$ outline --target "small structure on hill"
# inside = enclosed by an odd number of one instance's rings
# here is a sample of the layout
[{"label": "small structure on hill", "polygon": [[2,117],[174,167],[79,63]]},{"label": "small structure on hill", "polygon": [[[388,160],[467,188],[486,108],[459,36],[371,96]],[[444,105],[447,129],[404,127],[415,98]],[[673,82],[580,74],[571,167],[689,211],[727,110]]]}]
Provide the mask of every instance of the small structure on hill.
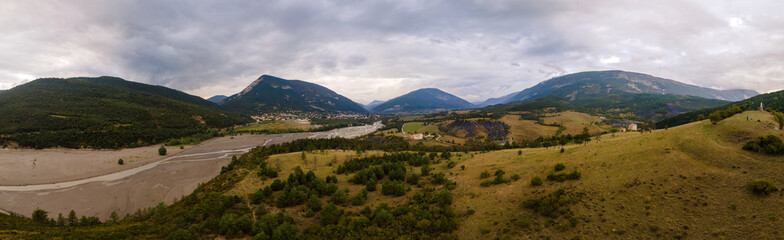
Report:
[{"label": "small structure on hill", "polygon": [[412,139],[417,140],[422,140],[424,137],[425,136],[421,133],[415,133],[417,134],[412,134],[411,137]]},{"label": "small structure on hill", "polygon": [[633,123],[629,124],[629,125],[627,129],[630,131],[637,131],[638,129],[638,127],[636,123]]},{"label": "small structure on hill", "polygon": [[759,111],[764,112],[764,109],[762,101],[760,104]]}]

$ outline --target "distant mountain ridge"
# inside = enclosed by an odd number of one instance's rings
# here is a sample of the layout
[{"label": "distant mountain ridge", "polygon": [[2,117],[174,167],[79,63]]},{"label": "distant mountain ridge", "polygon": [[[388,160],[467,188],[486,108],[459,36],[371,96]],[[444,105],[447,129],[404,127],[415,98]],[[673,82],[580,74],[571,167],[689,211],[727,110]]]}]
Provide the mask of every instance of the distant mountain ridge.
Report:
[{"label": "distant mountain ridge", "polygon": [[263,75],[239,93],[233,95],[219,102],[221,106],[227,109],[238,111],[248,114],[258,114],[264,112],[292,111],[311,112],[349,112],[362,113],[367,111],[362,106],[347,98],[325,87],[316,84],[298,80],[288,80],[268,75]]},{"label": "distant mountain ridge", "polygon": [[371,110],[372,112],[387,113],[418,112],[428,112],[461,109],[466,109],[473,108],[474,105],[463,99],[435,88],[425,88],[413,91],[385,102],[377,106]]},{"label": "distant mountain ridge", "polygon": [[374,108],[384,103],[384,101],[377,100],[373,100],[373,101],[367,104],[368,105],[363,105],[366,110],[370,111]]},{"label": "distant mountain ridge", "polygon": [[701,87],[640,73],[614,70],[610,71],[596,71],[575,73],[549,79],[525,90],[497,98],[492,98],[485,101],[479,106],[484,106],[525,101],[548,95],[555,95],[573,101],[582,97],[622,92],[639,94],[643,93],[650,94],[668,94],[694,96],[710,99],[714,99],[730,101],[738,101],[758,95],[757,91],[736,89],[730,90],[719,90]]},{"label": "distant mountain ridge", "polygon": [[227,98],[227,96],[223,95],[216,95],[207,99],[205,100],[215,103],[217,103]]}]

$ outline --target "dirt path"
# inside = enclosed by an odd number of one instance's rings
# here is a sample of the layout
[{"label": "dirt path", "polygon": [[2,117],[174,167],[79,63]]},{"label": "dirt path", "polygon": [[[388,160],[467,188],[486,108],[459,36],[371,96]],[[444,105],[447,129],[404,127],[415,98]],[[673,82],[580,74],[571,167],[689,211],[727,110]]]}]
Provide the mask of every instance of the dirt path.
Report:
[{"label": "dirt path", "polygon": [[[245,135],[212,139],[166,159],[135,168],[113,174],[83,178],[75,178],[81,180],[21,186],[3,186],[0,190],[0,209],[29,216],[37,207],[48,211],[50,216],[61,213],[65,215],[71,210],[76,211],[78,215],[97,216],[102,219],[107,219],[113,210],[121,215],[134,212],[138,209],[153,207],[161,202],[170,204],[185,195],[189,194],[201,183],[206,182],[219,174],[221,167],[229,163],[233,155],[239,156],[255,146],[275,144],[312,137],[316,138],[335,136],[334,133],[300,133],[265,135]],[[363,126],[340,129],[337,133],[347,137],[368,134],[382,125],[376,125],[373,127]]]}]

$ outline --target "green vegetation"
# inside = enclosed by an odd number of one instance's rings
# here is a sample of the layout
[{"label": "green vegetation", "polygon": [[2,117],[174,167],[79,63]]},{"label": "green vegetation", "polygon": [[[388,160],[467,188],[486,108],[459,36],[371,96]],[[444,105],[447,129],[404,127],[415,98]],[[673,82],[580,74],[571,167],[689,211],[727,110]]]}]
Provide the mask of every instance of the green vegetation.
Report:
[{"label": "green vegetation", "polygon": [[784,155],[784,144],[780,138],[774,135],[769,135],[764,137],[759,137],[755,140],[750,141],[743,145],[742,149],[746,150],[761,153],[772,155]]},{"label": "green vegetation", "polygon": [[725,110],[719,110],[712,112],[709,116],[710,121],[715,125],[716,124],[720,121],[727,118],[739,113],[743,112],[744,110],[743,108],[733,105],[733,106]]},{"label": "green vegetation", "polygon": [[158,150],[158,154],[162,156],[166,155],[167,153],[167,148],[166,150],[165,146],[161,146]]},{"label": "green vegetation", "polygon": [[248,117],[222,110],[215,104],[194,96],[163,87],[131,82],[112,77],[98,77],[100,78],[39,79],[4,92],[0,97],[0,144],[12,142],[24,147],[42,148],[55,147],[80,148],[84,147],[97,148],[116,148],[146,146],[165,142],[170,139],[177,139],[204,133],[213,128],[224,128],[251,121]]},{"label": "green vegetation", "polygon": [[562,182],[568,180],[576,180],[580,179],[581,175],[580,171],[575,170],[572,172],[567,174],[567,173],[562,172],[558,173],[552,172],[548,174],[547,179],[551,181],[555,181]]},{"label": "green vegetation", "polygon": [[121,157],[118,161],[118,165],[124,165],[124,161]]},{"label": "green vegetation", "polygon": [[722,110],[730,109],[736,106],[742,109],[753,110],[759,109],[760,103],[763,103],[765,110],[768,111],[774,110],[780,112],[784,111],[784,91],[778,91],[759,95],[748,99],[716,107],[699,110],[686,113],[663,120],[656,123],[658,128],[662,128],[665,126],[673,127],[699,120],[699,115],[703,115],[703,117],[717,111]]},{"label": "green vegetation", "polygon": [[479,186],[485,187],[500,184],[507,183],[511,180],[504,178],[505,173],[504,171],[499,169],[494,173],[495,178],[491,180],[482,181]]},{"label": "green vegetation", "polygon": [[539,186],[543,184],[543,180],[538,176],[536,176],[531,179],[530,184],[533,186]]},{"label": "green vegetation", "polygon": [[752,180],[748,183],[747,187],[750,191],[758,195],[770,195],[770,194],[779,190],[775,185],[771,179],[767,178],[760,178]]},{"label": "green vegetation", "polygon": [[555,171],[560,171],[565,169],[566,168],[564,164],[562,163],[557,163],[554,168]]}]

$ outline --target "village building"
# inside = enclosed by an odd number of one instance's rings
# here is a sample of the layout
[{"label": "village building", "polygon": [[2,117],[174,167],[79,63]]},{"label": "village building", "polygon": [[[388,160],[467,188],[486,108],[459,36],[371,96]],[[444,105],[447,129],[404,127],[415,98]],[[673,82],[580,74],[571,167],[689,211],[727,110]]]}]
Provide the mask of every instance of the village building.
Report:
[{"label": "village building", "polygon": [[636,123],[633,123],[629,125],[627,129],[630,131],[637,131],[638,129],[638,127]]}]

